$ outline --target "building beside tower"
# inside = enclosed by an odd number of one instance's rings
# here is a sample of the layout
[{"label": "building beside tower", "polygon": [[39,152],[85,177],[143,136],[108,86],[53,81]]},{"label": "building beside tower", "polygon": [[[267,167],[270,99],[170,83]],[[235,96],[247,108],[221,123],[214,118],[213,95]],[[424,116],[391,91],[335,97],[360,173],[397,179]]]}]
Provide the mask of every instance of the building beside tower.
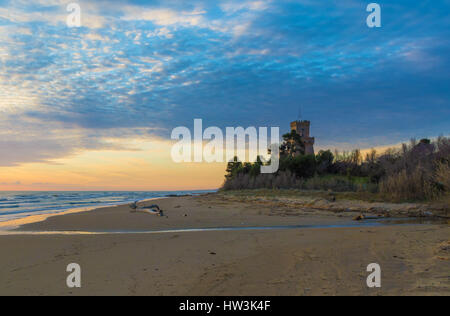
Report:
[{"label": "building beside tower", "polygon": [[301,136],[301,139],[305,146],[305,154],[310,154],[314,155],[314,147],[315,139],[314,137],[310,137],[310,121],[305,120],[299,121],[298,120],[290,123],[291,131],[294,131]]}]

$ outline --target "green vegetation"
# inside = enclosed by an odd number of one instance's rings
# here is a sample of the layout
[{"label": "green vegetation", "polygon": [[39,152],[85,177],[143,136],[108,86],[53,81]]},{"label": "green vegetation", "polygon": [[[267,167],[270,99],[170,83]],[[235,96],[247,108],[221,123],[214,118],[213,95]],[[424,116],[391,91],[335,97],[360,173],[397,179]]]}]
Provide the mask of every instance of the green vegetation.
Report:
[{"label": "green vegetation", "polygon": [[227,166],[223,190],[272,189],[289,189],[313,191],[353,192],[372,200],[409,201],[442,199],[450,195],[450,138],[440,137],[434,141],[423,139],[419,142],[412,140],[409,145],[405,144],[399,149],[390,149],[379,155],[374,149],[363,158],[359,150],[340,153],[336,151],[334,153],[329,150],[321,151],[316,155],[305,155],[304,147],[299,136],[294,131],[288,134],[283,135],[283,142],[280,147],[280,163],[278,172],[274,174],[261,174],[260,170],[263,163],[260,158],[254,163],[242,163],[236,158],[231,162]]}]

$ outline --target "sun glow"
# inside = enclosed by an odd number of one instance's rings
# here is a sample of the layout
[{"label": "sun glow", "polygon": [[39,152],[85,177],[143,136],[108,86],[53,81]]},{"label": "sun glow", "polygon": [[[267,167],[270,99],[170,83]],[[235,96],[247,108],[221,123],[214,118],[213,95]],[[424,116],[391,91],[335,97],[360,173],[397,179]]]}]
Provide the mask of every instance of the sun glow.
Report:
[{"label": "sun glow", "polygon": [[172,142],[159,140],[151,141],[133,140],[131,148],[141,148],[137,151],[130,150],[116,151],[109,150],[85,151],[73,157],[57,159],[43,163],[28,163],[17,166],[5,167],[0,168],[1,179],[0,184],[0,190],[141,190],[178,190],[201,189],[216,189],[222,184],[225,167],[225,163],[174,163],[170,156]]}]

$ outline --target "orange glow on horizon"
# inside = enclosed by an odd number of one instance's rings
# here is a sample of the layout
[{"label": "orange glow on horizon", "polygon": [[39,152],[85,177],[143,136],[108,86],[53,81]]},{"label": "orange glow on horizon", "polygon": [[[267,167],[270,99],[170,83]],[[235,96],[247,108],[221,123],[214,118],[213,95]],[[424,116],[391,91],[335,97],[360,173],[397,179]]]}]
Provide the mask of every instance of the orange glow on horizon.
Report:
[{"label": "orange glow on horizon", "polygon": [[[144,141],[140,140],[128,140],[128,144],[133,148],[141,148],[139,151],[126,150],[122,151],[105,150],[93,151],[86,151],[72,157],[63,158],[41,163],[28,163],[16,166],[6,167],[0,167],[0,191],[165,191],[188,190],[208,190],[217,189],[223,184],[226,167],[226,163],[174,163],[170,155],[173,142],[161,140]],[[375,147],[378,154],[390,147],[395,147],[399,145]],[[364,155],[371,149],[365,149],[360,151]]]},{"label": "orange glow on horizon", "polygon": [[206,190],[219,188],[223,182],[226,165],[225,163],[174,163],[170,157],[171,142],[154,141],[138,143],[140,151],[86,151],[74,157],[58,159],[45,163],[30,163],[9,167],[0,167],[0,191],[68,191],[72,190],[91,191],[160,191],[183,190]]}]

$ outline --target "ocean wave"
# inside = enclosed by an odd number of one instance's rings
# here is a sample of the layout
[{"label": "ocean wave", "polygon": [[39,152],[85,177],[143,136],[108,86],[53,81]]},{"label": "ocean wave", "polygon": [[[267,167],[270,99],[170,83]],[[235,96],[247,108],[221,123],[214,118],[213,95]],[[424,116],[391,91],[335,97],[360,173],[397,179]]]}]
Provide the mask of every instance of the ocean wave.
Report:
[{"label": "ocean wave", "polygon": [[23,204],[37,203],[41,203],[43,201],[41,200],[35,200],[23,201],[23,200],[18,203]]},{"label": "ocean wave", "polygon": [[17,204],[16,205],[2,206],[0,206],[0,209],[16,208],[20,207],[21,206]]},{"label": "ocean wave", "polygon": [[6,202],[0,202],[0,205],[5,205],[16,204],[19,202],[15,201],[8,201]]}]

